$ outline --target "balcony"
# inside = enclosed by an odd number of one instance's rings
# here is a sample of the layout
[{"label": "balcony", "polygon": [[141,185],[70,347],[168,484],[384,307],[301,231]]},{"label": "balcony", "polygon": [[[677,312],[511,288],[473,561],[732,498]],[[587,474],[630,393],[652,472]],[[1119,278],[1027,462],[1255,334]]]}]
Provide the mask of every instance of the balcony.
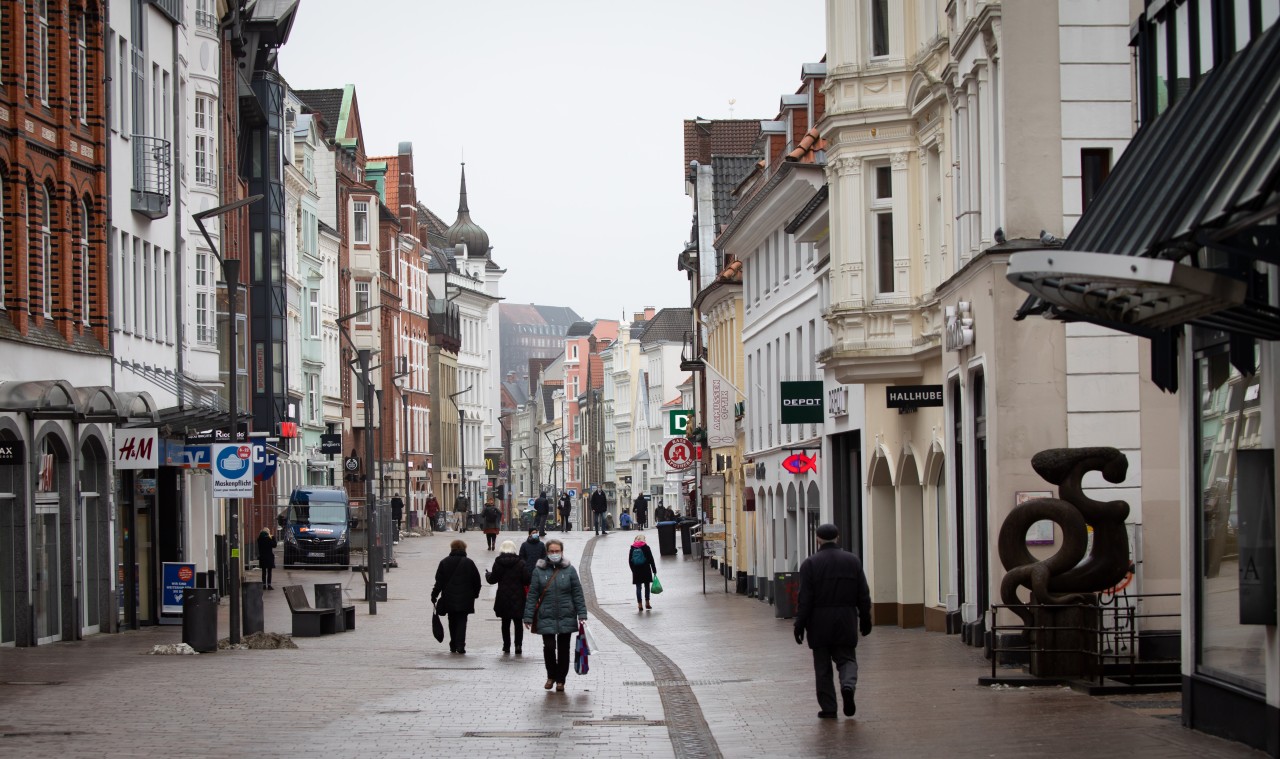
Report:
[{"label": "balcony", "polygon": [[172,163],[170,142],[161,138],[133,135],[132,140],[134,154],[133,169],[133,187],[131,191],[131,209],[153,220],[167,216],[170,203]]},{"label": "balcony", "polygon": [[218,24],[217,18],[214,14],[200,10],[195,10],[195,22],[198,29],[210,31],[216,31]]},{"label": "balcony", "polygon": [[198,186],[216,190],[218,186],[217,176],[216,172],[205,168],[198,167],[194,169],[194,183]]},{"label": "balcony", "polygon": [[839,381],[848,384],[875,382],[900,382],[919,381],[924,377],[927,365],[941,356],[940,314],[936,303],[926,305],[896,304],[875,305],[867,308],[833,307],[826,318],[832,333],[833,346],[819,353],[818,360],[832,370]]}]

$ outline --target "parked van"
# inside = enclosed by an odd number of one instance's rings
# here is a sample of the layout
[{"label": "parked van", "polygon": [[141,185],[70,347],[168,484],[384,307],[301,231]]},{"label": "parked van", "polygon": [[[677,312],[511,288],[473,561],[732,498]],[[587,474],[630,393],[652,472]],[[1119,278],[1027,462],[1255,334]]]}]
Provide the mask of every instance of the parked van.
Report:
[{"label": "parked van", "polygon": [[294,489],[286,513],[281,517],[282,523],[285,567],[300,563],[334,564],[348,566],[350,562],[351,532],[356,523],[346,492],[343,488],[320,486],[308,486]]}]

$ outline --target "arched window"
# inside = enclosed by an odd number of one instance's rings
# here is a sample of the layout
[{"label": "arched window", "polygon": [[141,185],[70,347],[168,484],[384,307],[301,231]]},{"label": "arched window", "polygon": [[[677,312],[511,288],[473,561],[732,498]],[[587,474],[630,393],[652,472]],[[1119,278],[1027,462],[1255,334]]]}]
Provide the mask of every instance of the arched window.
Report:
[{"label": "arched window", "polygon": [[46,318],[52,318],[53,305],[54,301],[53,292],[53,263],[51,230],[52,212],[52,206],[48,187],[41,187],[40,191],[41,195],[40,202],[42,211],[40,219],[40,243],[43,277],[43,313]]},{"label": "arched window", "polygon": [[89,234],[90,213],[87,201],[83,199],[80,204],[79,215],[79,237],[78,241],[80,257],[81,301],[81,313],[82,323],[86,326],[90,325],[91,303],[90,295],[91,277],[91,259],[89,242],[88,238]]}]

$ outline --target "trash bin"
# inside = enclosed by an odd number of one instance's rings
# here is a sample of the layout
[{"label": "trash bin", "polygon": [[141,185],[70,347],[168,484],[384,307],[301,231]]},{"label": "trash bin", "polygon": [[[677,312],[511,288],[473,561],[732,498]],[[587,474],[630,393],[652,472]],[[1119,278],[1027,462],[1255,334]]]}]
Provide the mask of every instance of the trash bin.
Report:
[{"label": "trash bin", "polygon": [[[680,532],[681,546],[683,553],[687,556],[694,555],[694,544],[693,535],[695,530],[700,524],[700,520],[688,519],[683,519],[678,524],[678,528]],[[697,549],[701,549],[700,544]]]},{"label": "trash bin", "polygon": [[263,589],[263,582],[243,582],[242,587],[242,634],[247,635],[264,632]]},{"label": "trash bin", "polygon": [[677,523],[673,521],[658,522],[656,526],[658,531],[660,556],[677,555],[676,536]]},{"label": "trash bin", "polygon": [[799,579],[798,572],[779,572],[774,575],[773,589],[775,606],[775,617],[781,619],[794,618],[798,605]]},{"label": "trash bin", "polygon": [[[342,585],[341,583],[314,583],[315,608],[326,608],[339,610],[335,627],[336,632],[346,632],[345,615],[342,611],[344,607]],[[385,600],[384,597],[377,600]]]},{"label": "trash bin", "polygon": [[215,588],[188,588],[183,590],[183,632],[182,641],[200,653],[216,651],[218,646],[217,631],[217,613],[219,596]]}]

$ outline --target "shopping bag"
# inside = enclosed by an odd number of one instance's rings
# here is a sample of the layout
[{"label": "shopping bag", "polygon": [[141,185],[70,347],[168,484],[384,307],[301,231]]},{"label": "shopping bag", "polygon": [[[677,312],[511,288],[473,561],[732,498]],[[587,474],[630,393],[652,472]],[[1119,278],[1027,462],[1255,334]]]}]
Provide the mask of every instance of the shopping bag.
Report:
[{"label": "shopping bag", "polygon": [[433,603],[432,626],[432,633],[437,642],[443,642],[444,638],[444,629],[443,624],[439,616],[435,610],[435,606]]},{"label": "shopping bag", "polygon": [[586,675],[589,670],[589,662],[590,648],[587,641],[586,633],[584,624],[579,622],[579,632],[576,639],[574,659],[574,670],[577,675]]},{"label": "shopping bag", "polygon": [[658,594],[662,593],[663,589],[661,584],[659,578],[655,575],[652,580],[651,587],[651,594]]}]

